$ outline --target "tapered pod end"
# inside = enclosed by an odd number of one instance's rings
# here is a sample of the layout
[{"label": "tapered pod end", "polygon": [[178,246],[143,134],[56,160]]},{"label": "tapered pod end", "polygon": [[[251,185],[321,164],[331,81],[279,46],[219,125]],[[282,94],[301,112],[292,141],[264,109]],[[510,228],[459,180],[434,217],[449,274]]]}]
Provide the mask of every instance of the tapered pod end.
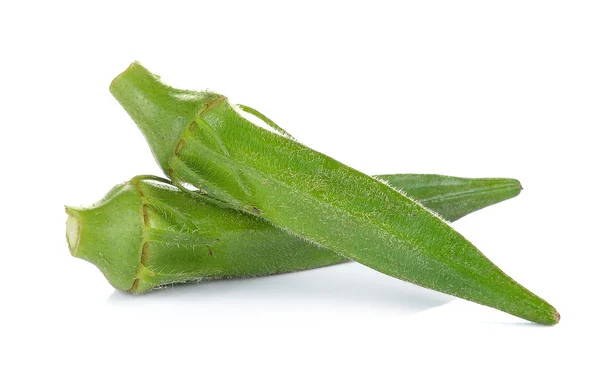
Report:
[{"label": "tapered pod end", "polygon": [[544,325],[552,326],[558,324],[560,321],[561,317],[557,310],[553,308],[552,307],[552,312],[549,314],[547,318],[542,321],[537,322],[540,323]]},{"label": "tapered pod end", "polygon": [[160,77],[150,72],[138,62],[134,62],[122,73],[113,80],[110,86],[110,91],[135,122],[144,135],[150,146],[155,158],[165,173],[168,173],[168,160],[174,153],[177,145],[184,131],[206,106],[219,99],[224,99],[221,95],[209,92],[200,92],[176,89],[161,82]]},{"label": "tapered pod end", "polygon": [[143,241],[142,237],[143,223],[141,198],[133,186],[125,183],[116,187],[101,201],[87,208],[65,207],[68,216],[66,226],[66,237],[70,252],[75,257],[83,259],[93,264],[99,268],[114,288],[126,291],[131,289],[136,278],[136,274],[139,264]]},{"label": "tapered pod end", "polygon": [[455,221],[475,211],[517,196],[523,188],[519,180],[508,178],[467,178],[426,174],[422,175],[414,174],[397,174],[395,175],[381,175],[377,177],[385,181],[393,187],[401,189],[408,195],[419,200],[426,207],[437,212],[448,221]]},{"label": "tapered pod end", "polygon": [[532,322],[548,326],[552,326],[558,324],[561,317],[556,308],[555,308],[543,299],[527,290],[521,286],[524,293],[521,300],[528,300],[527,304],[516,307],[512,306],[506,309],[500,307],[499,309]]}]

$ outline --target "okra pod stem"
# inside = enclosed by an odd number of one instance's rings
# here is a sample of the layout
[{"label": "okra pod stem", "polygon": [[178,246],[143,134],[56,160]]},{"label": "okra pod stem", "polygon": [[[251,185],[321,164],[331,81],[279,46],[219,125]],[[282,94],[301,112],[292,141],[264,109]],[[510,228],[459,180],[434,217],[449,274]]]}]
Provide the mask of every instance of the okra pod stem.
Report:
[{"label": "okra pod stem", "polygon": [[[345,262],[349,260],[332,251],[289,234],[256,217],[228,208],[223,208],[208,197],[184,192],[173,186],[167,180],[151,176],[138,176],[123,184],[117,185],[99,202],[88,208],[68,207],[67,238],[71,253],[96,265],[115,288],[134,293],[142,293],[162,285],[212,278],[260,276],[305,270]],[[435,175],[382,175],[397,186],[407,185],[406,193],[417,200],[423,195],[430,197],[435,194],[441,216],[448,212],[450,216],[469,213],[464,201],[458,202],[457,193],[465,193],[473,207],[471,211],[479,209],[483,200],[489,200],[488,193],[495,192],[500,182],[506,186],[505,199],[512,197],[521,189],[518,181],[510,179],[465,179]],[[460,191],[454,186],[449,188],[444,184],[462,182]],[[438,201],[446,199],[445,194],[449,196],[446,203]]]},{"label": "okra pod stem", "polygon": [[555,308],[505,274],[466,239],[442,220],[420,205],[387,185],[284,136],[259,127],[245,118],[221,94],[179,90],[169,87],[138,63],[134,63],[111,83],[111,92],[132,117],[145,136],[155,157],[166,175],[182,187],[188,184],[231,207],[258,216],[289,232],[393,277],[495,308],[537,323],[551,325],[559,322],[559,315]]}]

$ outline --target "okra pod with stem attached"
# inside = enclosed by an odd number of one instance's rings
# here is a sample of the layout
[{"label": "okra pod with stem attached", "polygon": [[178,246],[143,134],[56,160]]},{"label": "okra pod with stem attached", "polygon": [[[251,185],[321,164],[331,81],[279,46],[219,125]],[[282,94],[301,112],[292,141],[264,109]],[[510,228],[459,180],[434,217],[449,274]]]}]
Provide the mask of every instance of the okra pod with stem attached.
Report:
[{"label": "okra pod with stem attached", "polygon": [[[167,180],[151,176],[139,176],[113,188],[101,201],[88,208],[68,207],[67,238],[71,253],[96,265],[115,288],[134,293],[142,293],[159,286],[209,278],[261,276],[310,269],[345,262],[349,260],[328,249],[315,245],[272,226],[257,217],[228,208],[222,208],[208,197],[181,191]],[[382,177],[397,186],[407,185],[406,193],[415,199],[425,197],[435,200],[439,214],[453,220],[487,205],[516,196],[521,189],[518,181],[510,179],[468,179],[435,175],[387,175]]]},{"label": "okra pod with stem attached", "polygon": [[158,163],[172,181],[182,187],[189,185],[233,208],[256,215],[285,230],[388,275],[419,285],[492,307],[537,323],[551,325],[559,322],[559,315],[555,308],[506,275],[466,239],[441,219],[420,205],[387,185],[282,135],[257,126],[247,119],[220,94],[180,90],[169,87],[138,63],[134,63],[113,81],[110,88],[112,93],[135,121],[145,136]]}]

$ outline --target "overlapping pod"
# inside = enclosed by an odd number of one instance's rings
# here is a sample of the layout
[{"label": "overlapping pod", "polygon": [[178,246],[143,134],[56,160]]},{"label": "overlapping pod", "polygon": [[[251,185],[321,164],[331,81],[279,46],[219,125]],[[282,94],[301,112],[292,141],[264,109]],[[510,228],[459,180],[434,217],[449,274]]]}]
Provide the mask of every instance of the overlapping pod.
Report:
[{"label": "overlapping pod", "polygon": [[[305,270],[348,261],[333,251],[315,245],[278,229],[254,216],[231,209],[220,207],[208,197],[183,192],[164,179],[148,176],[139,176],[123,184],[117,185],[99,202],[87,208],[68,207],[67,237],[71,253],[96,265],[115,288],[134,293],[142,293],[159,286],[208,278],[259,276]],[[435,200],[441,214],[452,220],[457,214],[465,215],[482,207],[515,196],[521,190],[518,181],[510,179],[466,179],[433,175],[388,175],[384,177],[398,186],[407,183],[407,194],[416,199],[422,195]]]},{"label": "overlapping pod", "polygon": [[549,325],[556,324],[560,318],[556,309],[506,275],[467,240],[434,214],[387,185],[338,162],[293,140],[255,125],[245,118],[221,94],[179,90],[167,86],[138,63],[134,63],[111,83],[111,92],[132,117],[145,136],[157,161],[168,176],[179,185],[190,184],[199,190],[233,208],[259,216],[281,228],[388,275],[501,310],[531,321]]}]

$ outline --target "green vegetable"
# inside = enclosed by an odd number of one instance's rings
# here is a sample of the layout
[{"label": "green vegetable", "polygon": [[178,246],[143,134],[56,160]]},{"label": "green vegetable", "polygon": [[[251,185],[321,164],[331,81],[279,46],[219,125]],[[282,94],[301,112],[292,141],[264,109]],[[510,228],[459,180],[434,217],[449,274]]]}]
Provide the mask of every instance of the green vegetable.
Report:
[{"label": "green vegetable", "polygon": [[[278,229],[256,217],[230,209],[220,207],[208,197],[181,191],[163,179],[150,176],[139,176],[113,188],[101,201],[88,208],[68,208],[67,237],[71,253],[96,265],[115,288],[135,293],[141,293],[162,285],[206,278],[256,276],[304,270],[344,262],[348,260],[330,250],[312,244]],[[422,195],[436,199],[436,204],[442,206],[437,211],[451,220],[497,201],[515,196],[521,189],[519,182],[511,179],[466,179],[434,175],[388,175],[383,177],[398,186],[407,185],[406,193],[417,200]],[[500,187],[502,196],[498,195]]]},{"label": "green vegetable", "polygon": [[138,63],[134,63],[111,83],[111,92],[134,120],[145,136],[156,159],[165,173],[181,188],[187,184],[230,207],[258,216],[285,230],[388,275],[501,310],[534,322],[550,325],[558,323],[560,317],[556,309],[506,275],[468,241],[443,221],[415,202],[383,183],[342,164],[287,137],[259,127],[247,120],[221,94],[180,90],[167,86]]}]

